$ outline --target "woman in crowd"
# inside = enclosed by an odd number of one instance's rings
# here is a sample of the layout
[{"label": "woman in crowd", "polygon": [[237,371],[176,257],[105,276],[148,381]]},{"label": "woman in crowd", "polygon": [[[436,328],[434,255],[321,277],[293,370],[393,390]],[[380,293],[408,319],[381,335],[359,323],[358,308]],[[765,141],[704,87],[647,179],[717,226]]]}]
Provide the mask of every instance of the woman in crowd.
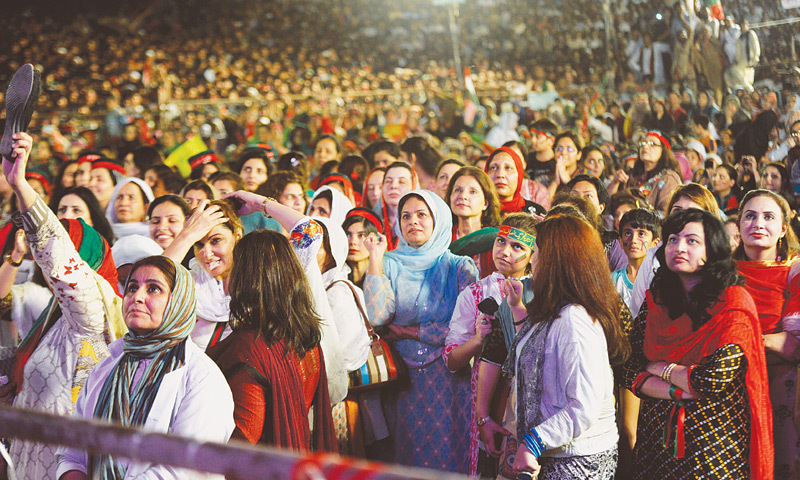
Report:
[{"label": "woman in crowd", "polygon": [[608,188],[609,194],[614,194],[621,188],[635,189],[639,190],[656,210],[664,212],[675,188],[681,185],[680,168],[671,150],[671,145],[669,141],[660,131],[648,131],[638,145],[638,155],[632,171],[618,170]]},{"label": "woman in crowd", "polygon": [[662,131],[663,132],[673,132],[676,128],[674,119],[667,111],[663,97],[655,97],[652,102],[651,107],[651,112],[647,117],[645,121],[645,127],[649,129]]},{"label": "woman in crowd", "polygon": [[337,171],[338,172],[331,172],[319,178],[317,184],[317,189],[323,186],[329,186],[341,192],[353,205],[357,205],[360,201],[360,192],[357,199],[352,182],[349,177]]},{"label": "woman in crowd", "polygon": [[448,203],[452,212],[454,226],[452,240],[456,240],[486,227],[497,227],[500,222],[500,203],[493,183],[486,173],[475,167],[462,167],[454,173],[449,184],[444,197]]},{"label": "woman in crowd", "polygon": [[729,165],[723,164],[716,167],[711,183],[711,189],[712,189],[719,208],[724,212],[735,211],[738,206],[740,195],[740,190],[737,184],[737,178],[736,169]]},{"label": "woman in crowd", "polygon": [[305,181],[295,173],[287,171],[279,171],[269,177],[265,183],[258,189],[257,193],[263,196],[276,199],[280,203],[302,214],[306,211]]},{"label": "woman in crowd", "polygon": [[75,186],[74,175],[78,167],[78,164],[76,160],[68,160],[60,163],[53,182],[54,186],[51,196],[51,203],[53,198],[63,196],[63,192],[67,189]]},{"label": "woman in crowd", "polygon": [[790,418],[783,412],[792,411],[794,403],[794,385],[797,375],[795,366],[800,356],[798,352],[800,329],[789,326],[800,318],[800,291],[796,269],[798,241],[790,225],[791,211],[785,199],[773,192],[765,190],[753,190],[744,197],[739,209],[739,229],[741,241],[734,253],[739,273],[744,277],[746,288],[754,300],[760,324],[759,332],[763,337],[763,345],[767,352],[770,395],[774,421],[776,478],[788,478],[796,457],[800,451],[797,446],[798,434]]},{"label": "woman in crowd", "polygon": [[55,196],[51,199],[50,208],[55,212],[58,219],[83,219],[86,224],[94,228],[110,245],[113,244],[114,238],[113,232],[109,222],[97,199],[91,191],[85,187],[73,187],[64,191],[61,196]]},{"label": "woman in crowd", "polygon": [[143,179],[151,188],[155,197],[159,197],[166,194],[178,194],[186,183],[183,177],[169,166],[161,164],[155,164],[148,168],[144,174]]},{"label": "woman in crowd", "polygon": [[435,175],[435,187],[434,191],[447,202],[449,202],[448,197],[446,197],[446,192],[448,188],[451,178],[460,168],[464,167],[463,162],[454,158],[446,159],[440,163]]},{"label": "woman in crowd", "polygon": [[91,161],[91,171],[87,187],[91,190],[104,210],[106,210],[110,202],[114,189],[118,182],[125,178],[125,172],[124,167],[117,162],[106,157],[99,157]]},{"label": "woman in crowd", "polygon": [[[500,203],[494,185],[485,172],[475,167],[462,167],[453,176],[445,194],[445,199],[449,204],[453,217],[453,227],[452,242],[488,227],[495,228],[500,224]],[[482,278],[494,271],[494,263],[492,258],[491,249],[487,242],[485,250],[473,256]]]},{"label": "woman in crowd", "polygon": [[180,195],[192,209],[196,208],[203,200],[212,201],[217,199],[216,193],[212,187],[205,180],[199,179],[190,182],[182,189]]},{"label": "woman in crowd", "polygon": [[[231,204],[232,200],[224,199],[208,203],[202,203],[187,220],[184,228],[163,254],[175,260],[183,260],[189,249],[194,247],[195,261],[190,262],[191,272],[196,284],[198,303],[197,324],[191,338],[203,351],[231,334],[229,283],[234,264],[233,255],[234,248],[243,235],[240,216]],[[315,222],[290,208],[253,193],[240,191],[231,196],[244,201],[243,207],[238,211],[245,215],[260,213],[274,217],[290,235],[290,240],[298,255],[311,285],[317,313],[323,320],[323,345],[332,401],[336,403],[345,397],[347,380],[339,348],[338,337],[324,290],[316,259],[322,240],[321,230]]]},{"label": "woman in crowd", "polygon": [[220,171],[220,159],[212,150],[206,150],[195,155],[189,158],[188,161],[192,169],[189,178],[190,181],[197,180],[203,180],[208,181],[211,175]]},{"label": "woman in crowd", "polygon": [[791,185],[789,172],[784,164],[779,162],[768,163],[763,169],[761,177],[761,187],[774,192],[784,197],[792,205],[795,201]]},{"label": "woman in crowd", "polygon": [[154,195],[151,189],[143,180],[133,177],[129,177],[120,181],[115,187],[106,210],[106,216],[109,220],[116,239],[133,234],[148,236],[149,232],[149,227],[146,221],[148,206],[154,199]]},{"label": "woman in crowd", "polygon": [[150,204],[147,211],[147,215],[149,226],[149,235],[163,250],[170,246],[177,236],[183,229],[186,218],[190,216],[192,210],[190,206],[182,197],[172,194],[168,194],[153,200]]},{"label": "woman in crowd", "polygon": [[362,206],[369,209],[373,209],[375,206],[380,204],[381,200],[382,186],[386,170],[385,167],[376,167],[366,174],[366,178],[364,182],[364,189],[362,195]]},{"label": "woman in crowd", "polygon": [[773,478],[772,416],[769,407],[766,364],[756,308],[739,275],[730,254],[729,240],[720,220],[707,211],[690,209],[670,214],[662,228],[663,242],[657,253],[660,265],[647,296],[647,313],[638,317],[631,339],[634,352],[624,369],[624,384],[642,399],[634,457],[633,473],[637,479],[666,478]]},{"label": "woman in crowd", "polygon": [[163,158],[157,149],[152,146],[140,146],[133,150],[124,157],[123,164],[126,177],[134,177],[143,179],[145,171],[154,165],[163,163]]},{"label": "woman in crowd", "polygon": [[614,177],[615,171],[613,162],[609,155],[605,154],[599,146],[595,145],[588,145],[582,150],[580,155],[583,173],[599,178],[603,181],[604,185],[608,186]]},{"label": "woman in crowd", "polygon": [[492,298],[499,304],[505,296],[502,288],[506,278],[521,278],[530,274],[536,222],[532,216],[520,213],[506,215],[495,240],[491,253],[495,268],[494,272],[472,284],[459,294],[450,322],[443,355],[445,363],[449,370],[454,373],[468,365],[474,360],[471,370],[471,385],[472,389],[470,442],[468,475],[475,476],[478,468],[479,444],[478,426],[492,420],[484,411],[484,416],[476,417],[475,400],[477,385],[477,377],[480,365],[479,357],[486,335],[493,329],[486,316],[479,311],[478,304],[485,299]]},{"label": "woman in crowd", "polygon": [[418,185],[417,176],[411,165],[404,161],[397,161],[390,164],[386,169],[382,186],[381,201],[374,209],[382,221],[384,234],[387,240],[388,250],[392,250],[397,247],[399,239],[396,235],[395,226],[398,220],[398,204],[401,198],[409,192],[416,189]]},{"label": "woman in crowd", "polygon": [[339,190],[330,186],[326,185],[317,189],[308,208],[307,215],[314,217],[322,217],[329,218],[340,226],[345,219],[347,214],[354,206],[347,197]]},{"label": "woman in crowd", "polygon": [[[712,193],[704,187],[694,182],[681,186],[676,189],[667,207],[667,211],[669,215],[681,210],[692,208],[704,210],[718,216],[720,211]],[[659,264],[655,254],[655,249],[651,248],[640,267],[635,281],[631,300],[630,309],[633,316],[637,316],[640,308],[645,300],[645,293],[649,288]]]},{"label": "woman in crowd", "polygon": [[[347,274],[348,239],[342,227],[331,218],[318,218],[314,220],[321,225],[324,233],[321,249],[317,259],[328,301],[342,347],[344,364],[348,373],[359,370],[367,361],[371,340],[366,328],[366,322],[369,322],[364,309],[365,304],[362,290],[349,282]],[[359,402],[352,396],[334,406],[334,417],[340,454],[364,457],[363,425],[359,418]],[[380,411],[380,399],[376,396],[376,410]]]},{"label": "woman in crowd", "polygon": [[260,147],[249,147],[244,150],[239,157],[237,173],[241,176],[243,181],[245,190],[251,192],[255,192],[259,186],[266,182],[269,176],[272,172],[271,151]]},{"label": "woman in crowd", "polygon": [[417,175],[420,188],[434,190],[436,177],[436,171],[441,161],[441,154],[429,144],[427,138],[420,136],[410,137],[403,141],[400,147],[401,153],[401,160],[413,166],[413,170]]},{"label": "woman in crowd", "polygon": [[[195,291],[190,273],[178,264],[164,256],[151,256],[134,263],[125,287],[122,312],[129,331],[124,338],[110,345],[111,356],[99,364],[89,376],[76,406],[76,415],[85,418],[94,418],[127,426],[192,438],[199,441],[227,443],[234,428],[233,416],[234,406],[230,390],[219,368],[188,339],[195,322]],[[58,455],[58,473],[61,480],[144,478],[181,479],[193,477],[193,472],[169,466],[140,463],[108,455],[93,455],[67,448],[60,448]],[[222,478],[218,475],[207,478]]]},{"label": "woman in crowd", "polygon": [[533,278],[533,301],[527,305],[528,318],[514,340],[502,371],[512,380],[516,395],[517,437],[519,444],[513,466],[517,470],[538,473],[540,479],[582,478],[612,479],[616,470],[618,433],[615,419],[613,366],[623,363],[631,351],[621,327],[619,298],[614,289],[598,232],[586,222],[570,215],[556,215],[544,221],[536,227],[536,274]]},{"label": "woman in crowd", "polygon": [[348,279],[355,285],[362,288],[365,275],[366,275],[369,263],[369,252],[366,247],[365,241],[368,236],[380,233],[383,234],[383,227],[379,219],[372,210],[361,207],[357,207],[348,212],[347,216],[342,225],[347,237],[348,246],[347,259],[347,264],[350,270],[348,274]]},{"label": "woman in crowd", "polygon": [[[3,159],[3,171],[18,201],[22,225],[31,251],[54,295],[19,347],[15,366],[9,383],[0,388],[0,400],[4,403],[13,400],[15,407],[71,416],[79,392],[85,384],[87,376],[98,362],[110,354],[105,338],[113,340],[122,336],[126,331],[120,315],[121,300],[116,289],[117,272],[111,259],[109,246],[97,232],[80,220],[66,220],[66,229],[23,178],[32,143],[31,137],[24,133],[14,134],[14,162]],[[56,479],[55,446],[18,440],[13,442],[11,452],[17,478],[29,480]]]},{"label": "woman in crowd", "polygon": [[334,135],[321,135],[315,140],[313,148],[313,157],[314,161],[317,165],[321,165],[326,162],[339,159],[341,148],[338,141]]},{"label": "woman in crowd", "polygon": [[208,203],[203,202],[186,221],[183,228],[165,249],[164,255],[182,263],[190,248],[194,249],[195,260],[189,263],[197,294],[197,321],[191,336],[197,346],[205,350],[226,337],[231,331],[228,323],[230,319],[228,284],[233,265],[233,251],[236,244],[243,236],[243,230],[239,216],[229,201],[219,200]]},{"label": "woman in crowd", "polygon": [[[317,450],[334,451],[335,445],[325,366],[320,341],[322,336],[320,316],[316,312],[312,291],[302,267],[289,242],[281,233],[263,230],[247,234],[235,248],[233,270],[230,277],[231,309],[234,331],[228,338],[208,350],[209,354],[225,373],[232,391],[235,405],[233,416],[236,426],[232,437],[252,443],[286,448],[298,451]],[[314,406],[313,437],[309,425],[309,409]]]},{"label": "woman in crowd", "polygon": [[521,188],[525,172],[521,158],[517,152],[508,147],[500,147],[492,152],[487,159],[484,169],[494,185],[500,202],[501,210],[501,215],[519,212],[532,213],[530,212],[544,213],[544,209],[532,202],[525,200],[521,194]]},{"label": "woman in crowd", "polygon": [[[450,374],[442,359],[449,322],[459,292],[477,279],[477,269],[471,259],[454,255],[447,251],[452,233],[451,212],[442,199],[431,191],[415,190],[401,197],[396,205],[400,213],[396,230],[399,240],[398,249],[387,253],[387,236],[372,236],[366,240],[370,255],[368,274],[364,283],[364,290],[368,303],[368,314],[374,325],[386,326],[389,332],[384,338],[392,342],[409,368],[410,386],[395,394],[384,396],[385,408],[394,440],[394,461],[403,464],[464,473],[467,469],[466,457],[469,446],[470,414],[468,408],[452,408],[453,405],[467,405],[470,397],[469,378],[467,373]],[[394,168],[389,168],[387,179]]]},{"label": "woman in crowd", "polygon": [[548,186],[551,196],[554,196],[558,187],[562,185],[566,185],[575,175],[579,174],[578,164],[581,158],[583,143],[580,137],[572,131],[565,131],[555,137],[554,149],[556,163],[555,168],[555,181]]}]

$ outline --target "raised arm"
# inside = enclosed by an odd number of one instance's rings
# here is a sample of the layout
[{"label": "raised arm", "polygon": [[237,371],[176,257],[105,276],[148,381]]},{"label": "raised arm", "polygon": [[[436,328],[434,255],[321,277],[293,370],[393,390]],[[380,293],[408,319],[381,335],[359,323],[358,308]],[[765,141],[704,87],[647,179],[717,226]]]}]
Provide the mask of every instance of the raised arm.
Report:
[{"label": "raised arm", "polygon": [[121,299],[113,293],[113,287],[95,273],[80,257],[68,234],[54,214],[34,191],[25,178],[24,174],[32,138],[25,133],[15,134],[15,159],[13,163],[3,158],[3,169],[11,187],[18,198],[20,210],[17,220],[25,232],[27,242],[49,286],[56,296],[64,317],[71,326],[84,333],[102,333],[105,317],[115,309],[121,310]]}]

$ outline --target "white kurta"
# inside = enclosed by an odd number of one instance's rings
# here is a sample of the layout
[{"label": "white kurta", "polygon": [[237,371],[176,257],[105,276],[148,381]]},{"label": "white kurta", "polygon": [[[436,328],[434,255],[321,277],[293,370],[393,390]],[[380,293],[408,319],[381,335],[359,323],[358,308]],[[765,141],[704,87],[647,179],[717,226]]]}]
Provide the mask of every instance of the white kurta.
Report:
[{"label": "white kurta", "polygon": [[[167,433],[200,441],[227,443],[234,428],[232,394],[225,378],[215,363],[191,342],[187,340],[184,366],[165,375],[163,379],[143,428],[152,432]],[[75,415],[82,418],[92,418],[103,385],[123,355],[123,339],[110,344],[111,357],[106,359],[95,368],[78,400]],[[129,461],[124,479],[223,479],[222,475],[209,474],[162,465],[135,462]],[[88,455],[82,451],[61,447],[57,454],[59,476],[71,470],[87,472]],[[144,367],[140,363],[139,372]]]}]

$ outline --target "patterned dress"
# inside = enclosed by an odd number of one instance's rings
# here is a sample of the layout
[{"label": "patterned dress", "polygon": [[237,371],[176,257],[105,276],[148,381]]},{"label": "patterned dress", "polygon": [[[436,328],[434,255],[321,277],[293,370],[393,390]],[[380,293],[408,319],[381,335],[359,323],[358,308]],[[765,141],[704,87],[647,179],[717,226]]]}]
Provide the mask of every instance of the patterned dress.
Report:
[{"label": "patterned dress", "polygon": [[[682,403],[648,397],[635,392],[642,399],[639,415],[636,444],[633,453],[633,479],[745,479],[751,477],[750,448],[752,443],[751,428],[757,428],[752,421],[746,375],[749,369],[758,369],[760,365],[750,365],[744,349],[738,343],[723,343],[693,366],[689,378],[690,387],[698,399]],[[633,354],[623,368],[624,386],[630,389],[637,375],[645,370],[650,361],[644,353],[647,318],[654,306],[649,294],[647,307],[637,318],[630,338]],[[717,321],[723,325],[735,322],[736,328],[742,328],[742,321],[733,319],[740,312],[726,312],[729,316]],[[675,320],[671,332],[682,329],[678,322],[689,319],[685,315]],[[679,453],[681,446],[685,449],[681,458]],[[757,332],[750,332],[754,338]]]},{"label": "patterned dress", "polygon": [[[450,331],[447,335],[443,357],[447,365],[450,354],[454,348],[464,344],[475,335],[475,320],[481,313],[478,309],[478,304],[486,298],[493,297],[499,304],[504,298],[501,286],[506,277],[497,271],[490,275],[470,285],[459,295],[450,323]],[[476,420],[476,410],[477,378],[481,360],[476,359],[471,369],[471,376],[470,380],[472,396],[471,400],[469,466],[468,473],[472,477],[477,474],[480,440]]]},{"label": "patterned dress", "polygon": [[[403,340],[393,343],[409,367],[410,385],[398,392],[392,391],[384,395],[384,407],[394,445],[393,456],[395,463],[466,474],[470,441],[471,395],[469,372],[450,373],[442,359],[451,314],[457,296],[448,294],[440,288],[453,289],[457,293],[477,279],[477,269],[470,258],[453,256],[448,252],[443,255],[439,265],[428,271],[440,281],[421,282],[413,289],[403,282],[396,282],[400,272],[390,268],[386,270],[386,276],[367,275],[364,284],[365,296],[368,300],[368,315],[375,324],[387,323],[387,318],[399,325],[420,325],[420,340]],[[447,281],[441,278],[448,270]]]},{"label": "patterned dress", "polygon": [[[27,241],[35,258],[54,293],[62,310],[62,315],[45,334],[25,365],[24,372],[25,383],[13,402],[15,407],[67,416],[73,413],[78,395],[93,367],[110,354],[104,333],[105,320],[107,309],[101,289],[114,296],[110,285],[99,277],[80,257],[68,235],[55,216],[42,201],[38,200],[24,215],[22,220]],[[43,480],[56,478],[55,446],[25,441],[13,441],[10,452],[19,480]],[[117,309],[121,310],[121,299],[114,300]]]}]

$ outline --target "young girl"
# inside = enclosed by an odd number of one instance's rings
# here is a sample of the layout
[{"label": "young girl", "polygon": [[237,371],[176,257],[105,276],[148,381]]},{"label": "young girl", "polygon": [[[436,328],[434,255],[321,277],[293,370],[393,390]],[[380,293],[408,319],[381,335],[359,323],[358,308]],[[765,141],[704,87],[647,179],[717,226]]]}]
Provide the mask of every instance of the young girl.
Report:
[{"label": "young girl", "polygon": [[504,298],[502,287],[507,278],[522,278],[530,273],[536,221],[529,215],[522,213],[512,213],[504,219],[494,243],[492,255],[496,271],[472,284],[459,294],[449,326],[450,330],[445,341],[444,360],[449,370],[454,372],[468,366],[472,357],[476,358],[471,375],[472,397],[471,405],[472,416],[470,436],[469,465],[468,471],[470,476],[476,476],[479,454],[489,458],[484,451],[480,453],[478,425],[492,420],[488,417],[476,418],[475,401],[479,363],[477,357],[481,351],[485,336],[491,331],[492,326],[486,316],[479,311],[478,304],[485,299],[491,297],[499,304]]}]

